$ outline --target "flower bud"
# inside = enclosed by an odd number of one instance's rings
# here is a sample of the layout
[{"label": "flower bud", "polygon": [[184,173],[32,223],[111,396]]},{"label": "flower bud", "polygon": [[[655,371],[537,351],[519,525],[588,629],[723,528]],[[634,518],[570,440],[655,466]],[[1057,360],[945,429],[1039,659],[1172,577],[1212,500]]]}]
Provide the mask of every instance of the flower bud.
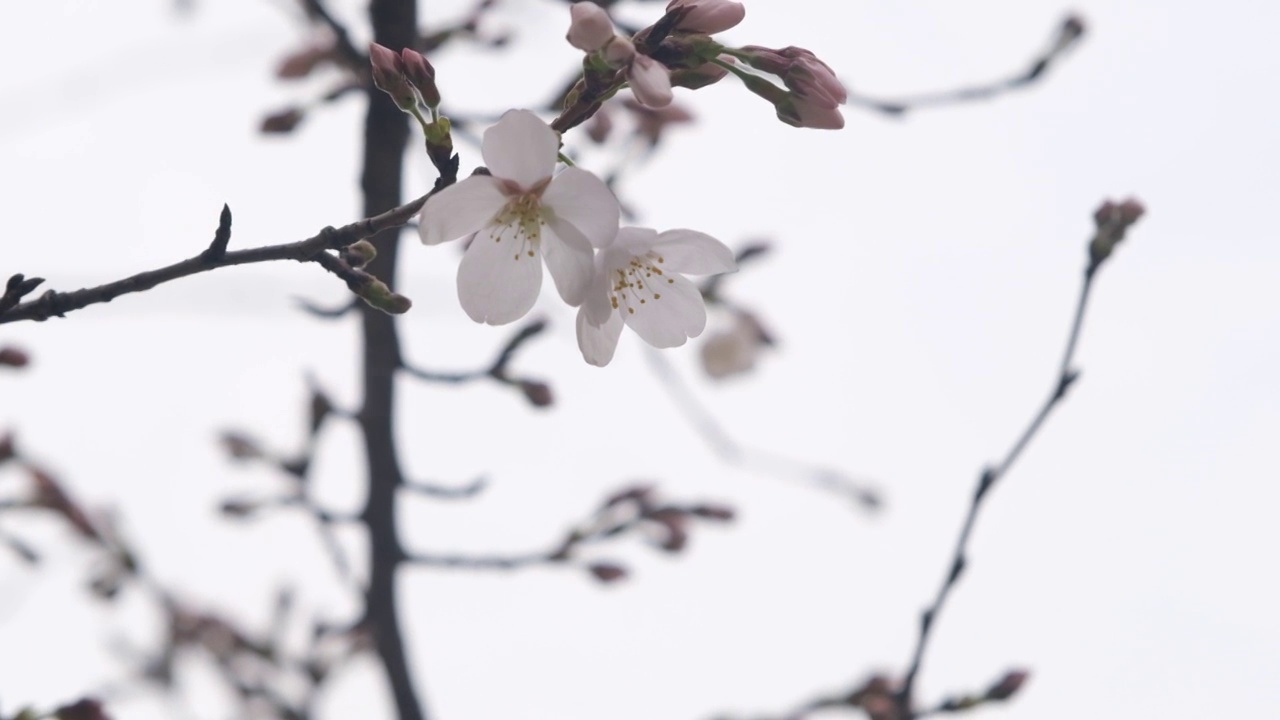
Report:
[{"label": "flower bud", "polygon": [[634,60],[637,54],[634,44],[627,38],[617,36],[603,47],[603,58],[610,67],[619,68],[630,66]]},{"label": "flower bud", "polygon": [[525,397],[530,403],[536,407],[548,407],[554,404],[554,395],[549,385],[542,382],[525,380],[520,382],[520,387]]},{"label": "flower bud", "polygon": [[0,366],[6,366],[18,368],[24,367],[28,365],[30,361],[30,357],[27,353],[17,348],[11,347],[5,347],[0,350]]},{"label": "flower bud", "polygon": [[80,700],[73,704],[61,707],[54,711],[53,716],[56,720],[110,720],[101,703],[94,699],[86,698]]},{"label": "flower bud", "polygon": [[829,129],[836,130],[844,127],[844,118],[838,109],[806,99],[797,97],[789,103],[783,103],[775,106],[778,118],[788,124],[798,128]]},{"label": "flower bud", "polygon": [[377,256],[376,248],[367,240],[361,240],[346,247],[341,251],[341,258],[350,265],[355,268],[363,268]]},{"label": "flower bud", "polygon": [[1096,268],[1111,255],[1116,245],[1123,240],[1128,229],[1145,214],[1145,207],[1136,199],[1130,198],[1120,203],[1114,203],[1110,200],[1106,201],[1095,211],[1094,218],[1096,229],[1094,237],[1090,243],[1089,250],[1091,267]]},{"label": "flower bud", "polygon": [[[679,69],[672,71],[670,79],[673,86],[682,87],[690,89],[698,89],[718,82],[728,74],[728,70],[712,62],[707,62],[695,68],[687,69]],[[732,58],[725,57],[726,61],[732,62]]]},{"label": "flower bud", "polygon": [[613,25],[607,12],[594,2],[576,2],[570,6],[571,22],[566,38],[571,45],[585,52],[595,52],[605,47],[615,36]]},{"label": "flower bud", "polygon": [[262,121],[259,131],[265,134],[286,134],[292,132],[301,122],[305,116],[305,112],[300,108],[294,107],[266,116]]},{"label": "flower bud", "polygon": [[681,8],[690,8],[676,26],[677,30],[709,34],[718,33],[738,25],[745,18],[745,8],[741,3],[730,0],[671,0],[666,9],[668,13]]},{"label": "flower bud", "polygon": [[371,306],[389,314],[403,314],[411,308],[412,302],[406,297],[394,292],[382,281],[374,279],[359,290],[358,295]]},{"label": "flower bud", "polygon": [[375,85],[392,98],[398,107],[407,112],[417,111],[418,95],[406,76],[406,68],[400,54],[376,43],[370,43],[371,76]]},{"label": "flower bud", "polygon": [[628,573],[625,567],[614,563],[604,562],[597,562],[589,565],[588,569],[595,578],[602,583],[609,584],[626,578]]},{"label": "flower bud", "polygon": [[670,104],[673,98],[669,72],[665,66],[647,56],[637,54],[628,70],[628,79],[636,99],[646,106],[653,108],[663,107]]},{"label": "flower bud", "polygon": [[259,459],[265,455],[255,440],[238,432],[228,431],[221,434],[220,441],[224,449],[233,459],[240,460]]},{"label": "flower bud", "polygon": [[409,81],[418,91],[426,105],[433,108],[438,107],[441,101],[440,93],[435,83],[435,70],[422,54],[406,47],[401,53],[401,59],[405,70],[405,74]]},{"label": "flower bud", "polygon": [[1019,691],[1029,678],[1029,671],[1019,669],[1010,671],[997,683],[987,690],[985,697],[990,700],[1007,700]]}]

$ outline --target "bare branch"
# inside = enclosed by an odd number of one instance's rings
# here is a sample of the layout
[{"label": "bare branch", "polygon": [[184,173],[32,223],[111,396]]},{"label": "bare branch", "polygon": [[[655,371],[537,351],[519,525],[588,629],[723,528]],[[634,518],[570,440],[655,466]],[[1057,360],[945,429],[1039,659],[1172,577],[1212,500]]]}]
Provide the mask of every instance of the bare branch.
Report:
[{"label": "bare branch", "polygon": [[[108,302],[122,295],[145,291],[167,282],[224,267],[282,260],[317,263],[346,282],[350,288],[373,278],[353,269],[326,251],[341,248],[374,235],[382,230],[405,225],[425,204],[428,194],[386,212],[337,228],[327,227],[311,237],[301,241],[230,252],[214,253],[223,231],[223,222],[219,227],[219,233],[208,250],[186,260],[98,286],[69,292],[48,291],[35,300],[20,303],[16,302],[42,281],[36,278],[24,280],[22,275],[13,276],[0,303],[0,324],[26,320],[44,320],[97,304]],[[230,211],[224,206],[223,216],[228,240],[230,231]]]}]

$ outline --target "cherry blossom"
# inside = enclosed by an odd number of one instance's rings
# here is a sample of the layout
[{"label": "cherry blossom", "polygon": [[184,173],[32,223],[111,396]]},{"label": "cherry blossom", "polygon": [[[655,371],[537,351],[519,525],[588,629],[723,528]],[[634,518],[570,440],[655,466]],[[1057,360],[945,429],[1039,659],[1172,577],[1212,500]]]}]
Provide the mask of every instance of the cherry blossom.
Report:
[{"label": "cherry blossom", "polygon": [[559,294],[570,306],[580,305],[593,278],[593,249],[609,243],[618,232],[619,204],[604,182],[589,172],[572,166],[554,175],[559,143],[558,134],[529,110],[511,110],[483,134],[482,156],[491,175],[474,175],[431,196],[423,210],[419,227],[423,243],[430,245],[466,237],[471,241],[459,266],[457,286],[461,306],[473,320],[494,325],[510,323],[525,315],[533,306],[541,288],[543,257]]},{"label": "cherry blossom", "polygon": [[680,273],[706,275],[736,270],[732,251],[716,239],[696,231],[680,229],[659,233],[654,229],[628,227],[620,230],[614,240],[596,255],[594,279],[577,316],[577,335],[581,352],[588,363],[598,366],[607,365],[613,357],[623,326],[631,327],[644,341],[657,348],[677,347],[704,331],[707,319],[705,305],[699,288]]}]

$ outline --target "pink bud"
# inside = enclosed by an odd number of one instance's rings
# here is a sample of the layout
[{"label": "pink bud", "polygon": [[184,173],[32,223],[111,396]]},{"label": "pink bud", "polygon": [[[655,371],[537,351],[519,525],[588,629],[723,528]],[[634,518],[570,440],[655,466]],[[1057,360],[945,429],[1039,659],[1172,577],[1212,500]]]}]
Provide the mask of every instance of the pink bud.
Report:
[{"label": "pink bud", "polygon": [[665,107],[672,102],[673,97],[668,68],[647,56],[637,55],[628,69],[627,75],[633,93],[638,101],[651,108]]},{"label": "pink bud", "polygon": [[837,108],[817,103],[793,95],[789,108],[782,105],[777,105],[777,115],[782,121],[795,127],[819,129],[840,129],[844,127],[844,119],[840,112]]},{"label": "pink bud", "polygon": [[304,118],[304,112],[299,108],[289,108],[264,117],[260,125],[260,132],[267,134],[286,134],[292,132],[301,122]]},{"label": "pink bud", "polygon": [[633,43],[625,37],[617,36],[606,44],[603,50],[603,56],[606,62],[610,67],[619,68],[629,66],[635,58],[637,53]]},{"label": "pink bud", "polygon": [[422,54],[406,47],[401,53],[401,59],[405,70],[405,74],[409,81],[417,89],[426,105],[433,108],[439,106],[441,99],[439,91],[435,83],[435,70]]},{"label": "pink bud", "polygon": [[332,38],[326,38],[324,41],[313,43],[286,56],[276,68],[276,77],[282,79],[297,79],[305,77],[323,63],[333,59],[335,50]]},{"label": "pink bud", "polygon": [[675,28],[679,30],[709,34],[718,33],[738,25],[745,18],[745,8],[741,3],[730,0],[672,0],[667,7],[667,13],[679,8],[691,8]]},{"label": "pink bud", "polygon": [[588,569],[597,580],[606,584],[618,581],[626,578],[628,573],[626,569],[620,565],[614,563],[602,562],[597,562],[588,566]]},{"label": "pink bud", "polygon": [[986,691],[986,698],[990,700],[1007,700],[1019,691],[1029,678],[1029,672],[1025,670],[1014,670],[1008,672],[1003,678]]},{"label": "pink bud", "polygon": [[403,76],[406,70],[401,55],[386,47],[376,43],[370,43],[370,55],[371,69],[375,82],[379,88],[387,90],[389,85],[395,82],[394,76]]},{"label": "pink bud", "polygon": [[0,365],[19,368],[24,367],[29,364],[30,358],[27,353],[17,348],[11,347],[5,347],[0,350]]},{"label": "pink bud", "polygon": [[575,2],[570,8],[571,16],[571,24],[566,38],[571,45],[585,52],[594,52],[604,47],[615,35],[613,25],[607,12],[597,4],[589,2]]},{"label": "pink bud", "polygon": [[520,387],[527,400],[536,407],[548,407],[554,404],[554,395],[549,385],[543,382],[526,380],[520,382]]}]

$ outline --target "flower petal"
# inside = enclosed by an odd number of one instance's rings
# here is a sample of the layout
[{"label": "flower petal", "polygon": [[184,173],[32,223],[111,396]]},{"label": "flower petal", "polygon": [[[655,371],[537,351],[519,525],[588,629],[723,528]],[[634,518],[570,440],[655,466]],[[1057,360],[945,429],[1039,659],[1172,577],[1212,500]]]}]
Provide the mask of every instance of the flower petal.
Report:
[{"label": "flower petal", "polygon": [[635,98],[642,104],[650,108],[660,108],[671,104],[673,97],[669,70],[662,64],[645,55],[636,55],[627,71],[628,80]]},{"label": "flower petal", "polygon": [[583,302],[594,275],[594,250],[589,241],[578,230],[563,219],[552,217],[542,229],[541,244],[544,258],[558,292],[564,301],[571,306],[578,306]]},{"label": "flower petal", "polygon": [[515,182],[524,190],[531,190],[536,184],[551,177],[556,164],[559,145],[559,139],[556,132],[529,110],[511,110],[506,112],[498,122],[485,131],[482,142],[482,156],[486,165],[494,177]]},{"label": "flower petal", "polygon": [[592,280],[582,307],[586,312],[588,319],[593,325],[602,325],[609,320],[610,316],[616,313],[610,300],[611,275],[608,269],[601,265],[602,256],[598,255],[594,264]]},{"label": "flower petal", "polygon": [[644,304],[633,303],[619,315],[641,338],[654,347],[661,348],[677,347],[684,344],[688,338],[698,336],[705,327],[707,318],[704,301],[698,288],[686,278],[672,273],[667,276],[668,282],[662,285],[659,297],[647,298]]},{"label": "flower petal", "polygon": [[531,246],[509,228],[490,226],[477,233],[459,265],[457,288],[459,299],[464,311],[475,321],[495,325],[510,323],[524,316],[534,306],[542,281],[542,263],[535,249],[530,256]]},{"label": "flower petal", "polygon": [[476,175],[463,180],[431,196],[426,203],[420,216],[419,231],[422,241],[429,246],[467,236],[483,228],[502,210],[506,202],[498,181],[491,177]]},{"label": "flower petal", "polygon": [[624,323],[620,315],[615,313],[602,325],[594,325],[588,320],[585,308],[580,308],[577,317],[576,324],[578,343],[584,359],[590,364],[601,367],[607,365],[614,355]]},{"label": "flower petal", "polygon": [[663,258],[663,268],[678,272],[699,275],[712,274],[735,271],[737,267],[732,250],[716,239],[704,233],[685,229],[676,229],[660,233],[651,250]]},{"label": "flower petal", "polygon": [[604,182],[586,170],[570,167],[555,176],[543,194],[542,201],[544,208],[548,208],[558,217],[573,225],[595,248],[603,247],[611,243],[619,229],[620,208],[617,199]]}]

